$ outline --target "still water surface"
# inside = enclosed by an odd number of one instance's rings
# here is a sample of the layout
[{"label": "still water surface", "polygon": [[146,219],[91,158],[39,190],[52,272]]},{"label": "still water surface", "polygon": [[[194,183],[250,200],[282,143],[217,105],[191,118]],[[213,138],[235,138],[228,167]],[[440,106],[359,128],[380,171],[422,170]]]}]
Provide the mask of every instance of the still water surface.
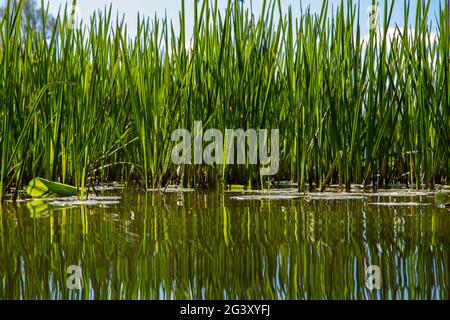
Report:
[{"label": "still water surface", "polygon": [[[108,193],[121,197],[120,201],[86,206],[61,207],[38,203],[0,206],[0,299],[450,299],[450,211],[433,204],[430,196],[400,197],[365,197],[335,200],[331,197],[323,199],[248,199],[231,194],[203,193],[168,194],[163,196],[158,193],[133,192]],[[366,266],[377,265],[381,271],[381,290],[369,290],[366,285]],[[73,265],[81,267],[81,290],[70,290],[67,285],[69,274],[67,268]],[[380,206],[373,203],[391,201],[408,203],[402,206]]]}]

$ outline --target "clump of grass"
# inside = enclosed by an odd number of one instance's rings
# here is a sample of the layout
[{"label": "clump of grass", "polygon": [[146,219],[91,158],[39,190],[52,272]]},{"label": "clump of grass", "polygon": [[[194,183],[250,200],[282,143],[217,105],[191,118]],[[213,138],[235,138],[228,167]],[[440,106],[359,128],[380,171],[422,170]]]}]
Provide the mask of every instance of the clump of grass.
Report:
[{"label": "clump of grass", "polygon": [[[280,129],[281,138],[279,179],[298,181],[301,191],[307,186],[324,190],[330,183],[339,183],[348,189],[351,183],[382,185],[400,182],[419,188],[447,182],[450,167],[449,52],[449,3],[445,3],[436,19],[436,27],[428,19],[430,2],[417,1],[414,29],[400,29],[390,23],[395,2],[385,1],[382,26],[365,37],[360,33],[364,10],[354,1],[343,1],[333,12],[329,12],[328,1],[324,1],[320,14],[315,15],[304,9],[298,19],[294,19],[292,11],[282,12],[280,1],[264,0],[262,14],[257,17],[230,0],[225,10],[219,10],[217,1],[194,2],[195,21],[192,41],[186,40],[186,5],[182,0],[179,18],[180,32],[176,35],[172,22],[166,18],[138,19],[137,37],[131,40],[122,18],[113,19],[111,7],[95,13],[90,20],[89,28],[84,25],[77,29],[69,29],[70,10],[66,7],[59,12],[52,30],[35,30],[28,19],[20,14],[22,3],[9,0],[0,21],[1,118],[0,133],[0,198],[12,187],[19,188],[36,176],[73,184],[84,194],[91,181],[125,180],[138,179],[146,188],[163,186],[175,179],[177,167],[170,160],[173,143],[170,139],[173,129],[184,128],[193,131],[195,121],[202,121],[207,128]],[[217,166],[184,166],[180,179],[184,185],[212,187],[227,183],[238,183],[253,186],[262,184],[257,165],[225,165]],[[409,1],[404,1],[404,26],[410,26]],[[43,27],[49,18],[48,9],[42,0]]]}]

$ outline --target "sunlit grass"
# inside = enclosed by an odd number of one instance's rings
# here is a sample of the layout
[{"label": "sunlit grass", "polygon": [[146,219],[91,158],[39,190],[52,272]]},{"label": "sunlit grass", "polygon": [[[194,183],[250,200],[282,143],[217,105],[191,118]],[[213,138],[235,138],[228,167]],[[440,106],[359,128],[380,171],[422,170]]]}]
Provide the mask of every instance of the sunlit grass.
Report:
[{"label": "sunlit grass", "polygon": [[[183,3],[179,17],[180,33],[175,34],[172,22],[164,18],[139,19],[136,39],[130,39],[123,19],[112,17],[111,7],[91,16],[90,28],[68,29],[69,10],[65,8],[57,15],[54,30],[36,30],[18,14],[21,7],[8,0],[4,16],[0,20],[1,119],[0,130],[0,198],[12,187],[21,187],[36,176],[76,185],[83,196],[92,180],[137,180],[146,188],[162,186],[174,181],[176,168],[169,159],[173,145],[170,139],[173,130],[181,127],[193,131],[194,121],[202,121],[207,128],[281,129],[280,171],[276,179],[297,181],[301,190],[308,186],[323,190],[332,182],[348,188],[353,183],[383,185],[400,182],[416,188],[433,188],[435,184],[448,182],[450,147],[449,69],[450,41],[449,7],[447,1],[433,27],[428,19],[430,2],[405,3],[404,25],[413,25],[415,29],[397,29],[395,38],[389,33],[394,2],[385,2],[381,30],[372,30],[368,38],[361,34],[360,25],[366,22],[365,10],[355,2],[342,1],[340,7],[331,13],[325,0],[320,14],[315,15],[306,10],[295,20],[292,11],[282,12],[279,1],[264,1],[261,16],[253,16],[238,5],[237,1],[229,1],[226,10],[219,10],[216,1],[195,2],[194,9]],[[261,183],[258,167],[253,165],[189,166],[184,167],[180,181],[186,186],[204,185],[211,188],[229,183],[257,186]],[[186,10],[195,10],[195,22],[192,40],[186,39]],[[409,17],[407,7],[417,5],[417,17]],[[44,10],[43,19],[48,19],[48,11]]]}]

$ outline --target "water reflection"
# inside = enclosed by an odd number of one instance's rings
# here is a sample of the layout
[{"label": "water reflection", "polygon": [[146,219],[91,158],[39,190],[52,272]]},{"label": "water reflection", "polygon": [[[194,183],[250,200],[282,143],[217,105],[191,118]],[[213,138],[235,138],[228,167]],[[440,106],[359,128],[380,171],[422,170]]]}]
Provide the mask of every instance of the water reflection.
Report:
[{"label": "water reflection", "polygon": [[[186,194],[182,197],[172,194],[163,197],[158,194],[141,194],[134,192],[124,195],[120,204],[102,208],[94,207],[59,208],[55,210],[42,204],[0,207],[0,299],[449,299],[449,244],[450,226],[449,211],[432,206],[416,207],[379,207],[360,200],[316,201],[307,202],[301,199],[280,201],[232,201],[229,195],[205,194]],[[366,279],[365,266],[380,265],[382,275],[381,290],[369,290],[365,284]],[[71,265],[78,265],[82,267],[81,290],[69,290],[66,284],[69,276],[66,269]]]}]

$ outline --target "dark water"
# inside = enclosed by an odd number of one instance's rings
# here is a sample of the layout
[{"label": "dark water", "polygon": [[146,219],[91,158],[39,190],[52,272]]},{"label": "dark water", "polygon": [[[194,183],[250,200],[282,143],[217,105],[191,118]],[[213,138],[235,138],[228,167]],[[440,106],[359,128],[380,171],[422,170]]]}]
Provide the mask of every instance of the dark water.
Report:
[{"label": "dark water", "polygon": [[[161,195],[149,193],[126,192],[118,205],[64,208],[42,207],[31,209],[25,204],[0,206],[0,299],[450,299],[450,211],[432,205],[390,207],[372,206],[369,202],[393,200],[385,199],[307,201],[303,199],[274,201],[232,201],[229,194],[185,194],[183,198],[176,194]],[[366,268],[370,265],[379,265],[381,273],[381,288],[370,290],[366,284]],[[69,290],[67,267],[77,264],[81,269],[81,289]],[[429,202],[427,197],[394,200]]]}]

